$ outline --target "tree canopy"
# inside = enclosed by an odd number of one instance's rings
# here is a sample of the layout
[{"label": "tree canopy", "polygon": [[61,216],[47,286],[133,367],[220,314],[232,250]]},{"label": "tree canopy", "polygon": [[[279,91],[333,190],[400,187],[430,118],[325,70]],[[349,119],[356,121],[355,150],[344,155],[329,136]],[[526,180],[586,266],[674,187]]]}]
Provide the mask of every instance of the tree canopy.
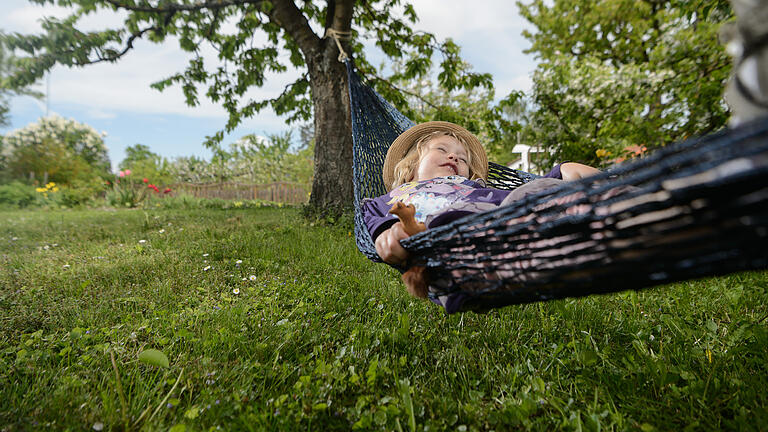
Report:
[{"label": "tree canopy", "polygon": [[103,139],[104,134],[98,132],[91,126],[55,115],[42,118],[37,122],[6,134],[3,138],[2,158],[4,165],[0,167],[3,177],[20,179],[32,175],[39,181],[45,178],[54,182],[67,184],[76,180],[89,181],[97,177],[108,177],[110,168],[110,163]]},{"label": "tree canopy", "polygon": [[528,139],[550,150],[553,160],[574,160],[599,165],[605,165],[629,154],[664,145],[693,135],[709,133],[723,126],[730,114],[722,99],[723,86],[730,72],[730,60],[718,42],[717,34],[720,24],[733,16],[725,0],[698,0],[690,2],[675,0],[556,0],[552,1],[535,0],[530,3],[518,2],[522,15],[535,25],[537,31],[524,33],[532,43],[531,51],[541,60],[534,75],[533,101],[536,107],[530,119]]},{"label": "tree canopy", "polygon": [[153,184],[165,185],[173,183],[176,179],[170,174],[169,161],[158,154],[151,151],[148,146],[141,144],[136,144],[125,148],[125,156],[118,166],[120,171],[130,170],[132,174],[135,178],[145,178]]},{"label": "tree canopy", "polygon": [[[403,107],[407,100],[391,83],[400,78],[411,79],[427,78],[435,57],[440,56],[438,79],[441,88],[448,91],[481,87],[492,89],[491,75],[473,72],[461,59],[459,47],[450,40],[438,41],[433,34],[412,30],[418,19],[412,5],[398,0],[372,0],[361,2],[350,0],[308,1],[264,0],[30,0],[39,4],[58,4],[72,8],[72,15],[64,19],[47,18],[43,22],[44,33],[40,35],[10,35],[6,41],[14,50],[28,54],[14,63],[21,72],[13,76],[12,85],[23,86],[40,77],[55,64],[75,66],[118,61],[130,52],[136,40],[145,39],[155,42],[173,39],[191,56],[186,69],[168,77],[163,77],[153,85],[160,90],[173,85],[182,86],[188,105],[197,105],[203,95],[227,108],[229,117],[224,129],[208,139],[209,146],[221,142],[224,132],[233,130],[244,118],[251,117],[268,106],[291,121],[314,119],[316,139],[314,183],[310,202],[316,206],[337,207],[351,204],[352,195],[351,138],[346,73],[339,60],[339,45],[353,58],[358,70],[386,97]],[[81,17],[104,9],[125,12],[125,18],[120,28],[97,31],[82,31],[77,28]],[[266,99],[253,99],[248,91],[262,86],[270,73],[284,72],[291,66],[302,73],[280,93]],[[403,68],[394,76],[386,77],[366,59],[364,49],[365,40],[372,40],[388,57],[402,62]],[[207,46],[216,52],[216,60],[206,59],[203,53]]]}]

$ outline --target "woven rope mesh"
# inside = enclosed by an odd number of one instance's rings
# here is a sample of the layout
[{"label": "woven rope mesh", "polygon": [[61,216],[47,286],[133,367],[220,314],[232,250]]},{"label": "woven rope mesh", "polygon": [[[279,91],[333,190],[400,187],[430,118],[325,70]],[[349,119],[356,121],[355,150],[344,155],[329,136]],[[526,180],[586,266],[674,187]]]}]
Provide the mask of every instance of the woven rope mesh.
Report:
[{"label": "woven rope mesh", "polygon": [[[359,210],[361,199],[377,197],[386,193],[381,174],[384,161],[389,146],[401,133],[415,124],[403,115],[387,101],[363,83],[355,72],[351,62],[347,61],[353,135],[353,163],[355,210],[355,235],[358,249],[369,258],[377,262],[381,261],[376,252],[374,244],[362,220],[362,216]],[[504,189],[512,189],[529,181],[536,176],[493,163],[489,163],[489,186]]]},{"label": "woven rope mesh", "polygon": [[[628,163],[585,181],[566,183],[496,210],[469,216],[402,241],[412,258],[408,265],[426,266],[431,296],[459,295],[463,298],[461,310],[481,310],[519,303],[647,287],[674,281],[768,267],[768,119],[762,119],[734,129],[668,146],[643,159]],[[388,144],[411,123],[370,89],[362,85],[348,63],[354,127],[356,208],[362,198],[385,194],[379,175]],[[489,185],[510,189],[528,181],[532,177],[494,164]],[[380,261],[360,215],[356,213],[356,235],[360,250],[373,260]]]}]

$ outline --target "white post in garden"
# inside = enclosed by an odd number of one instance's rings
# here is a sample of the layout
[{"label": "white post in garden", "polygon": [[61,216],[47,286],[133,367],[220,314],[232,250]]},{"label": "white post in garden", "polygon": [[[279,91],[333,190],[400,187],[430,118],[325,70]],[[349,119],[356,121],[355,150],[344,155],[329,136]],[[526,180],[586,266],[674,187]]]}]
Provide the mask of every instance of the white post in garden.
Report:
[{"label": "white post in garden", "polygon": [[520,153],[521,157],[520,164],[521,162],[520,168],[522,171],[529,172],[530,170],[530,160],[529,156],[531,149],[530,145],[520,144],[516,144],[511,151],[514,153]]}]

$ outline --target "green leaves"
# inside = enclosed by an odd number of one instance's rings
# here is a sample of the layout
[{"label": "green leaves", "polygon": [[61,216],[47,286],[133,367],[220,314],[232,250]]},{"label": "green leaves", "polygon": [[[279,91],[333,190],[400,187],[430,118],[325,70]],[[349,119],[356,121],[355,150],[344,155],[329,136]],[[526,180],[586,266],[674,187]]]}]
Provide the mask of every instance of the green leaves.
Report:
[{"label": "green leaves", "polygon": [[397,384],[398,389],[408,422],[408,430],[412,432],[416,432],[416,423],[413,402],[411,395],[412,389],[410,385],[410,381],[407,379],[400,379]]},{"label": "green leaves", "polygon": [[[557,1],[552,4],[536,1],[529,4],[518,3],[522,14],[539,30],[525,35],[532,43],[531,51],[542,59],[534,75],[533,101],[537,107],[528,129],[529,141],[541,144],[551,152],[552,161],[572,160],[597,165],[609,165],[628,157],[627,146],[639,145],[650,149],[720,128],[729,116],[720,96],[730,69],[730,61],[717,41],[718,25],[728,18],[719,0],[703,0],[691,3],[674,1],[650,2],[638,0]],[[698,18],[692,19],[692,10]]]},{"label": "green leaves", "polygon": [[138,357],[138,360],[146,364],[159,367],[169,368],[169,361],[166,355],[162,352],[158,350],[154,349],[148,349],[141,352]]}]

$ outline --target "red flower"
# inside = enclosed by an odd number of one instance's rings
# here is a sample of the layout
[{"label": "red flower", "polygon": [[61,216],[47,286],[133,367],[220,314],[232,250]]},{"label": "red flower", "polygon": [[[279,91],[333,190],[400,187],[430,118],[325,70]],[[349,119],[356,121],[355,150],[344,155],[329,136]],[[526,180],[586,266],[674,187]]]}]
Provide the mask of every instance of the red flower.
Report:
[{"label": "red flower", "polygon": [[171,188],[166,188],[164,191],[165,195],[166,194],[171,192]]},{"label": "red flower", "polygon": [[149,184],[148,187],[149,188],[151,189],[155,187],[153,184]]},{"label": "red flower", "polygon": [[148,183],[148,179],[147,178],[143,178],[142,180],[144,183]]}]

